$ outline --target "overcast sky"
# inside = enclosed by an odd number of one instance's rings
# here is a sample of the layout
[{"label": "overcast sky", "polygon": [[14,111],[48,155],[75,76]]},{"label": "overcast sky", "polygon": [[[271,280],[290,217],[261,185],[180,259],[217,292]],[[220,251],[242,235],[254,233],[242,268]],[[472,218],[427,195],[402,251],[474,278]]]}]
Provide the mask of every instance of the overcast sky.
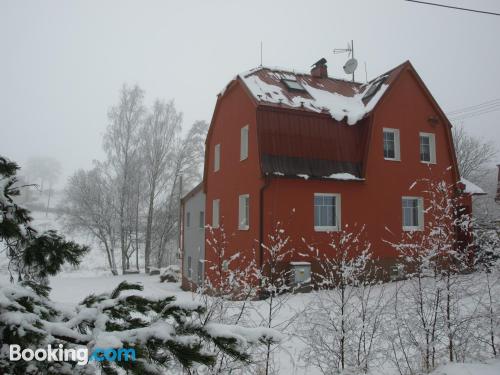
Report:
[{"label": "overcast sky", "polygon": [[[184,127],[200,119],[210,121],[217,94],[235,74],[260,64],[260,41],[263,41],[263,65],[287,67],[305,71],[321,57],[327,58],[330,76],[346,78],[342,70],[346,55],[333,55],[332,49],[344,47],[354,38],[355,54],[359,61],[358,78],[365,80],[364,65],[366,61],[369,78],[381,74],[409,58],[445,112],[500,98],[500,17],[420,5],[401,0],[295,1],[184,1],[123,1],[44,1],[0,0],[0,153],[23,163],[30,157],[40,155],[54,157],[62,162],[66,176],[78,168],[89,168],[93,159],[103,158],[101,139],[107,125],[107,109],[118,100],[118,92],[123,83],[138,84],[145,90],[148,104],[156,98],[173,99],[184,114]],[[463,121],[468,132],[492,140],[500,146],[500,110]],[[500,12],[500,0],[434,0],[442,3]]]}]

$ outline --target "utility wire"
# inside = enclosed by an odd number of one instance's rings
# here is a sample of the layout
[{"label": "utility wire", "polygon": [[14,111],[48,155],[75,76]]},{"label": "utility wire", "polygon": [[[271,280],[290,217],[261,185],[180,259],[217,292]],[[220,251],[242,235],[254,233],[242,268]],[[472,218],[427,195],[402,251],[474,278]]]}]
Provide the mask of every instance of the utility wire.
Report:
[{"label": "utility wire", "polygon": [[451,111],[447,112],[448,117],[449,116],[453,116],[466,112],[482,109],[493,106],[500,105],[500,97],[499,99],[495,99],[484,102],[479,104],[461,108]]},{"label": "utility wire", "polygon": [[416,0],[406,0],[404,1],[410,2],[440,7],[458,10],[467,11],[476,13],[500,16],[500,13],[491,12],[473,9],[447,5],[435,3]]}]

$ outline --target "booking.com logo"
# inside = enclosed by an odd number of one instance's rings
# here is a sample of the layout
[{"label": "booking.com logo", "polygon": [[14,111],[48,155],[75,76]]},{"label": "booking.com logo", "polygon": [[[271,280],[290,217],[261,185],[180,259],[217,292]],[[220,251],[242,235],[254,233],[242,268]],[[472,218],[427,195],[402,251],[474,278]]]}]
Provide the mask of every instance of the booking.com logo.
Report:
[{"label": "booking.com logo", "polygon": [[134,348],[95,348],[89,357],[88,348],[64,348],[61,343],[57,348],[53,348],[50,344],[45,348],[39,348],[34,350],[28,348],[21,350],[20,345],[10,345],[9,355],[11,361],[20,361],[18,360],[30,361],[34,360],[39,361],[59,362],[66,361],[73,361],[80,365],[85,365],[90,361],[98,361],[96,362],[108,361],[112,362],[117,361],[136,361],[136,353]]}]

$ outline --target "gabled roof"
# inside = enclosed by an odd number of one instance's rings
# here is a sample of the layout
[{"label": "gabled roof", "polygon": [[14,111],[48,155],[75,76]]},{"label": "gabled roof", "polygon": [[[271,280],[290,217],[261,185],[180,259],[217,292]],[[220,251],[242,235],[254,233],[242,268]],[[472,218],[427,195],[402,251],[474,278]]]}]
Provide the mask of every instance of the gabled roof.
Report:
[{"label": "gabled roof", "polygon": [[260,67],[239,74],[236,78],[242,81],[258,104],[263,105],[276,106],[312,112],[329,114],[333,119],[340,122],[345,120],[347,124],[351,125],[355,124],[371,112],[401,69],[404,64],[377,77],[365,84],[328,77],[322,78],[315,77],[307,73],[292,71],[280,68]]}]

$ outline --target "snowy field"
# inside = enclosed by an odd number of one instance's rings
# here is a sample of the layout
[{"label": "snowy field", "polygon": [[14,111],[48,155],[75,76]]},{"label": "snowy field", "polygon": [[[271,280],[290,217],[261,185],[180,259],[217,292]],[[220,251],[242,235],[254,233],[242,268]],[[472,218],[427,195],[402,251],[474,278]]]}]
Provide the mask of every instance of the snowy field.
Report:
[{"label": "snowy field", "polygon": [[[179,301],[194,301],[199,297],[194,293],[182,291],[178,283],[160,283],[158,276],[137,275],[117,276],[98,275],[90,276],[88,271],[65,273],[51,279],[50,284],[52,288],[51,297],[55,302],[59,302],[69,307],[78,303],[88,294],[93,293],[97,294],[111,290],[120,282],[124,280],[141,283],[144,287],[143,293],[152,296],[166,296],[175,295]],[[284,329],[286,338],[275,352],[275,373],[295,375],[322,374],[320,370],[310,365],[303,360],[301,354],[306,345],[300,337],[294,333],[300,320],[295,319],[314,301],[315,293],[295,294],[286,299],[284,306],[280,310],[276,319],[277,324],[281,321],[286,322],[293,321],[288,328]],[[500,375],[500,360],[483,363],[449,364],[438,368],[432,374],[439,375]],[[267,304],[263,301],[253,301],[250,312],[246,325],[259,325],[261,314],[265,315]],[[369,373],[379,375],[385,374],[389,375],[398,373],[387,361],[372,369]],[[397,282],[388,285],[388,292],[397,286]]]}]

